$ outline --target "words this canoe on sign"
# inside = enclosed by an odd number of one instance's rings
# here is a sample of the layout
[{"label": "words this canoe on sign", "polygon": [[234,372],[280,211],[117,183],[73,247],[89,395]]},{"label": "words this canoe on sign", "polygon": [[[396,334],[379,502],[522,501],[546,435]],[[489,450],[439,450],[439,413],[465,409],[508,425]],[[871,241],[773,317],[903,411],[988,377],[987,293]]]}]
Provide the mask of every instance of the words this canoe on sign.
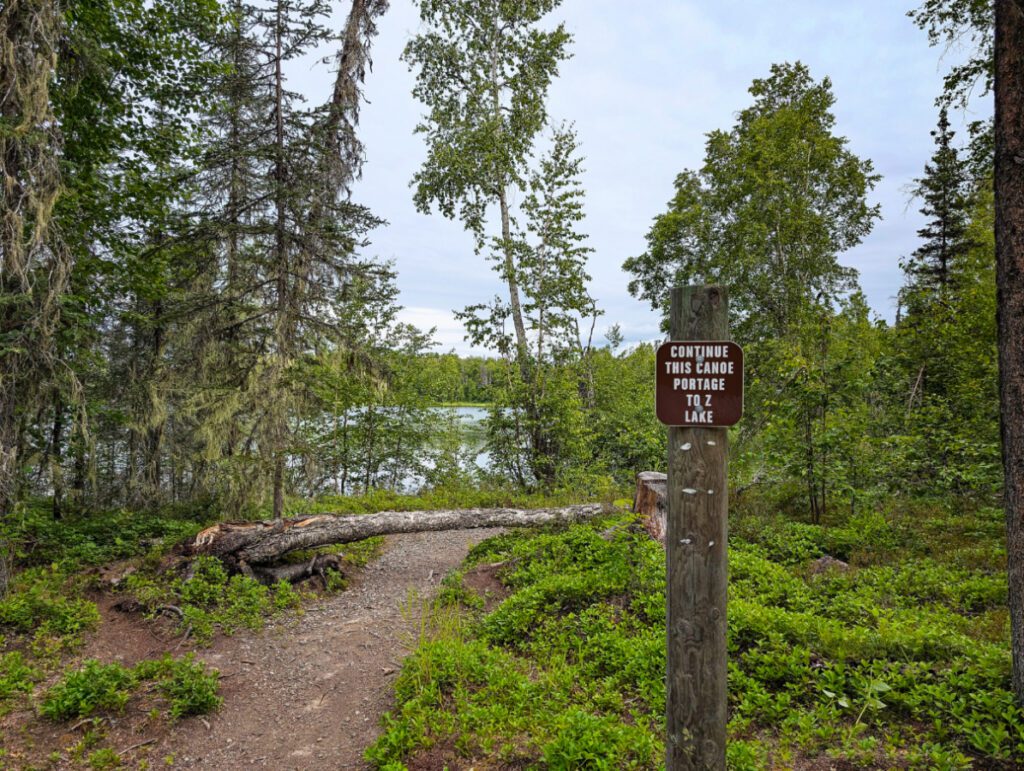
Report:
[{"label": "words this canoe on sign", "polygon": [[743,413],[743,351],[737,344],[727,341],[671,341],[660,345],[656,357],[656,414],[661,423],[672,426],[728,427],[738,422]]}]

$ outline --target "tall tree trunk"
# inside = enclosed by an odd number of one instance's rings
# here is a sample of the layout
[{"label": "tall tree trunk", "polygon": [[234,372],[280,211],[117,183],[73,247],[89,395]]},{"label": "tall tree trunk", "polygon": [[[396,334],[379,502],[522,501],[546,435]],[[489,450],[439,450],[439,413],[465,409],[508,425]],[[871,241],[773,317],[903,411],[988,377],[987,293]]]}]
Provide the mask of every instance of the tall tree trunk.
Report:
[{"label": "tall tree trunk", "polygon": [[65,407],[61,396],[58,391],[54,397],[54,414],[50,442],[49,457],[51,472],[51,482],[53,490],[52,515],[55,520],[60,520],[63,514],[62,510],[64,491],[63,462],[62,441],[63,443],[64,411]]},{"label": "tall tree trunk", "polygon": [[[121,500],[125,503],[136,504],[137,500],[135,495],[137,486],[136,473],[137,450],[139,442],[139,431],[133,426],[129,431],[127,442],[127,450],[125,474],[125,495]],[[116,464],[112,459],[111,468],[111,475],[115,472]]]},{"label": "tall tree trunk", "polygon": [[81,506],[85,496],[85,489],[87,472],[86,447],[87,440],[84,429],[79,420],[73,425],[73,439],[74,456],[72,482],[73,498],[76,506]]},{"label": "tall tree trunk", "polygon": [[[17,394],[16,382],[13,373],[0,373],[0,519],[10,513],[16,498],[18,431],[18,423],[16,414]],[[0,595],[2,595],[4,587],[0,585]]]},{"label": "tall tree trunk", "polygon": [[821,424],[820,424],[822,440],[822,445],[820,467],[821,480],[820,481],[820,512],[822,517],[827,516],[827,488],[828,466],[829,457],[828,452],[828,447],[826,439],[828,404],[827,390],[822,399],[821,410]]},{"label": "tall tree trunk", "polygon": [[[285,164],[284,100],[283,89],[282,54],[283,19],[280,0],[276,10],[275,37],[275,158],[274,169],[276,217],[275,222],[275,250],[274,255],[276,274],[276,324],[275,328],[277,365],[275,383],[279,383],[289,355],[288,257],[285,187],[287,180]],[[285,407],[279,403],[272,407],[272,423],[274,467],[273,478],[273,517],[280,519],[283,515],[283,500],[285,437],[287,431]]]},{"label": "tall tree trunk", "polygon": [[[225,223],[227,231],[226,248],[226,269],[227,281],[225,291],[229,317],[228,331],[225,341],[225,369],[233,379],[240,368],[237,345],[240,334],[238,323],[241,313],[243,289],[242,283],[240,234],[244,193],[242,156],[248,150],[242,146],[242,114],[244,98],[240,79],[245,69],[244,45],[245,39],[242,28],[243,6],[240,0],[232,0],[233,20],[231,57],[235,79],[227,100],[229,121],[228,136],[228,151],[230,155],[228,190],[225,214]],[[229,458],[235,454],[242,436],[238,411],[234,409],[229,417],[223,448],[224,455]],[[234,387],[241,389],[245,382],[239,378]]]},{"label": "tall tree trunk", "polygon": [[820,520],[820,515],[814,475],[816,465],[815,460],[813,441],[813,418],[809,410],[805,410],[804,419],[806,450],[806,475],[808,491],[808,500],[813,524],[818,524]]},{"label": "tall tree trunk", "polygon": [[364,494],[370,490],[376,464],[375,460],[376,420],[376,412],[372,406],[367,406],[365,415],[368,418],[367,423],[365,451],[365,474],[363,490]]},{"label": "tall tree trunk", "polygon": [[[161,490],[162,469],[161,462],[162,445],[166,420],[163,416],[165,412],[154,404],[151,395],[145,438],[143,465],[146,490],[151,498],[159,497]],[[163,303],[158,299],[152,306],[153,327],[148,374],[152,387],[157,387],[161,379],[161,366],[164,350]],[[157,418],[154,412],[162,417]]]},{"label": "tall tree trunk", "polygon": [[520,297],[520,292],[516,275],[516,266],[512,251],[510,216],[507,192],[503,186],[499,193],[499,204],[501,216],[505,276],[509,292],[509,303],[516,336],[517,356],[520,373],[524,384],[529,381],[530,370],[528,358],[528,344]]},{"label": "tall tree trunk", "polygon": [[341,436],[341,452],[342,464],[339,489],[338,492],[341,496],[345,494],[349,473],[350,462],[349,449],[349,431],[348,424],[349,420],[347,408],[343,416]]},{"label": "tall tree trunk", "polygon": [[1013,659],[1013,687],[1018,702],[1024,705],[1024,4],[1019,0],[995,0],[995,235],[997,272],[997,306],[1002,447],[1005,480],[1004,495],[1007,529],[1008,575]]},{"label": "tall tree trunk", "polygon": [[283,452],[279,452],[275,458],[274,462],[273,481],[273,510],[275,519],[279,519],[283,517],[284,499],[284,457]]},{"label": "tall tree trunk", "polygon": [[[529,382],[528,344],[516,272],[516,266],[512,249],[510,214],[506,185],[500,181],[497,192],[500,211],[505,280],[509,289],[509,303],[516,336],[517,358],[521,375],[524,383]],[[500,45],[501,31],[499,14],[495,14],[492,44],[490,74],[492,106],[499,137],[502,133],[503,122],[500,75],[498,68],[498,53]]]}]

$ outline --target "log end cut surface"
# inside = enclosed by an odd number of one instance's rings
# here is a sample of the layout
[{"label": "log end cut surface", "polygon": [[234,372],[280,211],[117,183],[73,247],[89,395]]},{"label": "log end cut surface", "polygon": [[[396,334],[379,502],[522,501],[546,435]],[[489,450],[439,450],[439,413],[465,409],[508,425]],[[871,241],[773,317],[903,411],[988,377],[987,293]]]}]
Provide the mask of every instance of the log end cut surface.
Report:
[{"label": "log end cut surface", "polygon": [[665,540],[667,504],[667,475],[661,472],[645,471],[637,474],[636,489],[633,507],[634,512],[641,515],[641,523],[653,539],[663,544]]}]

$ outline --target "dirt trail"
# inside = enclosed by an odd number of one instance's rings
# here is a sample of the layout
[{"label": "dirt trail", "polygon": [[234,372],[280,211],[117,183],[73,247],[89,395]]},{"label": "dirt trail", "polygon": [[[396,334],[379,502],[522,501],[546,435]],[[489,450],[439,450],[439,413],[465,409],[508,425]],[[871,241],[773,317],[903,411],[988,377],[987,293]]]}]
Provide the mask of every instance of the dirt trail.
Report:
[{"label": "dirt trail", "polygon": [[[211,648],[197,651],[197,656],[222,672],[221,693],[225,701],[219,712],[207,718],[208,728],[199,720],[187,720],[158,741],[150,750],[150,757],[159,758],[174,754],[174,768],[233,769],[271,768],[276,770],[365,769],[362,753],[379,733],[379,718],[391,705],[391,687],[418,619],[410,617],[408,598],[411,590],[428,597],[447,572],[458,566],[471,545],[498,532],[494,529],[390,536],[385,553],[354,578],[348,590],[307,609],[303,616],[256,634],[242,633],[218,640]],[[420,603],[410,604],[416,612]]]}]

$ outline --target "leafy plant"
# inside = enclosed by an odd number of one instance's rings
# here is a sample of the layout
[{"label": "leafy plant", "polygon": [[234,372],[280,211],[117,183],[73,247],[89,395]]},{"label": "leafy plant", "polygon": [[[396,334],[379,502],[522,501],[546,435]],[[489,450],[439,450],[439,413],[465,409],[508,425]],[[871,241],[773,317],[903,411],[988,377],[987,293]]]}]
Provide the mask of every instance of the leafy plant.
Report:
[{"label": "leafy plant", "polygon": [[161,659],[141,662],[130,670],[118,664],[105,665],[95,660],[87,660],[80,668],[69,673],[46,692],[40,710],[45,717],[57,721],[90,716],[97,711],[122,711],[135,690],[144,682],[154,682],[157,690],[167,698],[171,719],[194,714],[203,714],[216,710],[223,700],[217,695],[218,677],[216,671],[208,672],[204,665],[195,662],[192,655],[176,660],[169,655]]},{"label": "leafy plant", "polygon": [[63,679],[47,691],[41,707],[42,714],[50,719],[59,721],[90,716],[95,710],[123,711],[137,681],[134,672],[118,664],[105,665],[93,659],[86,661],[79,670],[68,673]]}]

